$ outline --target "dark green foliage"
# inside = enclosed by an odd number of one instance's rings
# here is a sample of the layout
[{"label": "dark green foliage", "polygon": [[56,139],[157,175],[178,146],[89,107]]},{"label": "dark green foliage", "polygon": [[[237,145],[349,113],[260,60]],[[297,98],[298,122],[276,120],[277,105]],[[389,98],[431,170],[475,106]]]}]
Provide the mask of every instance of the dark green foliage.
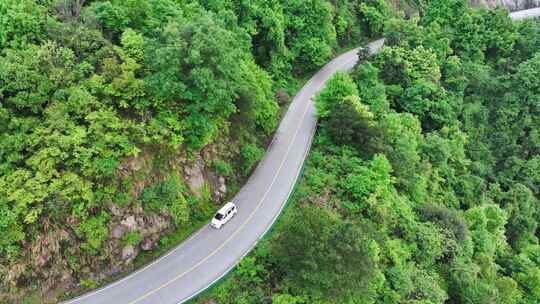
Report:
[{"label": "dark green foliage", "polygon": [[421,213],[424,219],[432,222],[451,233],[456,240],[460,243],[464,242],[468,234],[468,229],[466,224],[463,219],[456,211],[440,206],[428,204],[421,209]]},{"label": "dark green foliage", "polygon": [[351,144],[363,147],[368,151],[374,151],[379,133],[372,120],[372,115],[366,107],[362,106],[358,106],[358,100],[355,100],[354,96],[350,96],[335,106],[332,111],[325,124],[330,135],[337,144]]},{"label": "dark green foliage", "polygon": [[[108,230],[129,214],[167,220],[178,229],[186,229],[208,218],[214,209],[211,185],[204,185],[197,196],[183,185],[183,171],[176,161],[180,157],[189,159],[196,154],[210,155],[211,159],[203,159],[209,169],[226,178],[231,195],[264,154],[264,147],[277,125],[281,111],[276,100],[276,92],[292,92],[297,83],[326,62],[338,48],[356,45],[366,37],[380,35],[383,21],[392,14],[384,1],[272,0],[237,1],[111,0],[76,1],[61,0],[20,1],[0,1],[0,277],[10,287],[0,286],[0,300],[18,301],[28,289],[54,290],[59,285],[55,274],[69,273],[74,284],[79,280],[90,288],[98,283],[82,274],[82,269],[99,272],[115,263],[117,247],[126,244],[136,245],[138,238],[131,234],[124,243],[112,239]],[[366,124],[352,125],[352,133],[360,145],[368,144],[377,135],[359,136]],[[44,252],[48,259],[32,259],[34,251]],[[369,111],[363,106],[358,113],[369,121]],[[52,242],[51,251],[39,249],[47,242]],[[60,263],[65,256],[71,257],[70,264]],[[37,261],[56,261],[43,266]],[[350,80],[351,89],[357,85]]]},{"label": "dark green foliage", "polygon": [[328,210],[307,206],[295,211],[282,229],[286,232],[276,239],[272,249],[273,258],[277,261],[278,272],[283,275],[283,279],[289,283],[293,292],[298,293],[306,293],[316,298],[320,297],[324,299],[340,302],[350,300],[365,292],[369,280],[373,272],[374,253],[370,252],[369,243],[365,238],[365,231],[358,226],[344,221]]},{"label": "dark green foliage", "polygon": [[[294,203],[286,212],[271,238],[259,247],[252,256],[266,275],[249,281],[256,293],[221,288],[218,299],[229,299],[224,303],[262,302],[265,296],[279,303],[483,303],[530,304],[540,302],[539,186],[540,158],[539,132],[540,61],[538,51],[538,22],[512,22],[503,10],[470,9],[464,0],[415,2],[421,17],[388,20],[385,25],[386,49],[353,69],[351,77],[342,73],[335,75],[315,100],[320,124],[302,179],[294,195]],[[337,28],[338,37],[345,37],[348,15],[340,11],[342,28]],[[233,286],[240,279],[234,275],[223,286]],[[344,243],[348,244],[346,257],[341,255]]]},{"label": "dark green foliage", "polygon": [[346,74],[338,73],[331,78],[327,85],[327,89],[322,92],[317,98],[317,108],[318,116],[322,118],[322,123],[335,143],[342,145],[349,144],[364,148],[367,153],[374,153],[379,147],[378,141],[380,131],[374,122],[374,116],[366,105],[362,104],[358,91],[351,77]]},{"label": "dark green foliage", "polygon": [[[465,1],[413,1],[420,17],[394,18],[385,1],[322,0],[186,1],[162,0],[24,1],[0,0],[0,281],[0,300],[20,302],[28,288],[54,289],[67,272],[87,288],[98,284],[82,274],[107,268],[114,259],[114,244],[138,246],[142,235],[132,231],[119,242],[110,239],[109,229],[119,221],[116,208],[165,218],[181,229],[210,217],[213,210],[211,189],[205,184],[197,197],[189,191],[173,165],[178,154],[190,156],[215,145],[230,147],[221,161],[204,161],[233,184],[249,173],[264,154],[263,145],[276,127],[280,112],[274,96],[326,63],[338,48],[351,46],[385,33],[387,48],[349,74],[338,73],[316,100],[322,125],[290,215],[269,242],[242,263],[218,296],[220,303],[259,303],[271,300],[276,303],[538,303],[540,299],[540,247],[538,240],[540,165],[539,105],[540,33],[537,21],[512,23],[504,10],[470,10]],[[127,167],[148,161],[158,168],[125,173]],[[47,258],[34,258],[36,251]]]},{"label": "dark green foliage", "polygon": [[131,231],[127,233],[122,237],[122,242],[124,245],[125,246],[129,245],[133,246],[137,246],[142,240],[142,238],[141,234],[137,231]]},{"label": "dark green foliage", "polygon": [[251,171],[252,170],[254,165],[262,158],[264,154],[264,150],[252,144],[247,144],[247,145],[241,148],[241,152],[242,164],[241,169],[242,167],[243,174],[248,175]]},{"label": "dark green foliage", "polygon": [[239,63],[243,60],[242,55],[243,47],[241,37],[223,28],[210,13],[205,13],[191,20],[179,20],[168,24],[159,34],[159,38],[149,42],[148,60],[151,73],[145,80],[149,92],[154,95],[157,108],[164,111],[166,108],[174,116],[185,116],[185,120],[179,123],[177,138],[185,138],[189,146],[198,149],[204,147],[216,136],[219,129],[223,127],[226,120],[236,109],[234,103],[235,95],[238,94],[241,74]]},{"label": "dark green foliage", "polygon": [[5,0],[0,3],[0,50],[7,48],[14,48],[21,49],[32,43],[40,42],[44,35],[47,18],[45,13],[46,8],[37,1],[27,0]]},{"label": "dark green foliage", "polygon": [[166,180],[146,188],[144,190],[141,195],[141,200],[144,207],[155,212],[164,212],[171,216],[176,225],[180,226],[188,222],[189,218],[189,210],[187,201],[184,195],[186,189],[182,184],[178,176],[171,176]]}]

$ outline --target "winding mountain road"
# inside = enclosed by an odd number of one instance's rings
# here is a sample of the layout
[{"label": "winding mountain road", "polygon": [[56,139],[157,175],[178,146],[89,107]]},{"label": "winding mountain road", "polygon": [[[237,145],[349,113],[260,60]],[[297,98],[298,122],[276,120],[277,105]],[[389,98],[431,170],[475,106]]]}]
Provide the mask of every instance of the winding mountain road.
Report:
[{"label": "winding mountain road", "polygon": [[[220,230],[216,230],[206,225],[172,251],[145,267],[116,282],[64,303],[65,304],[174,304],[183,303],[192,298],[227,274],[257,243],[271,227],[286,203],[300,173],[313,139],[316,126],[315,106],[312,99],[334,73],[351,69],[358,59],[356,48],[339,56],[327,64],[308,81],[295,97],[279,126],[265,156],[246,183],[233,200],[238,205],[238,214]],[[519,19],[540,15],[540,9],[511,13],[512,18]],[[379,51],[383,45],[383,39],[368,44],[371,53]]]},{"label": "winding mountain road", "polygon": [[540,17],[540,7],[536,8],[534,8],[525,10],[517,11],[510,13],[510,17],[514,20],[520,20],[530,18]]}]

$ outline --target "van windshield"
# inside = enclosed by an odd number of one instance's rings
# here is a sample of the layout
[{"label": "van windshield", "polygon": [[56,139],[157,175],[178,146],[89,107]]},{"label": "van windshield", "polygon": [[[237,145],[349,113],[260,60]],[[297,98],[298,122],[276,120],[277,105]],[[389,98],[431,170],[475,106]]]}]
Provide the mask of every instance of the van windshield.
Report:
[{"label": "van windshield", "polygon": [[220,220],[221,220],[225,217],[221,214],[219,213],[216,213],[215,218],[215,219]]}]

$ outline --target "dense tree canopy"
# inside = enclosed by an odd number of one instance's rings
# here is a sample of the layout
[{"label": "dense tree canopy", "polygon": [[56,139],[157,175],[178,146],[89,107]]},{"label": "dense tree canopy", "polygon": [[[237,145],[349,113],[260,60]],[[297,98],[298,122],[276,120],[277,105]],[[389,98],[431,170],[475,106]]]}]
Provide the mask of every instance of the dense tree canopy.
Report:
[{"label": "dense tree canopy", "polygon": [[[47,301],[58,302],[55,296],[74,286],[93,287],[108,276],[130,268],[132,260],[129,254],[159,243],[174,245],[175,237],[158,239],[171,230],[184,233],[206,219],[215,207],[211,200],[224,199],[220,184],[226,182],[231,194],[263,155],[265,145],[277,125],[281,111],[277,96],[284,107],[302,78],[322,65],[339,50],[379,34],[390,11],[383,1],[317,0],[299,1],[111,0],[71,0],[17,1],[0,1],[0,283],[0,301],[16,302],[35,292],[48,295]],[[199,172],[192,166],[203,166],[204,184],[196,191],[188,185],[191,175]],[[359,231],[353,228],[350,237]]]},{"label": "dense tree canopy", "polygon": [[[396,13],[383,0],[255,0],[251,1],[217,0],[76,0],[2,0],[0,8],[0,302],[20,302],[36,292],[51,302],[74,286],[90,288],[132,266],[132,253],[160,244],[174,244],[174,235],[163,237],[169,231],[188,231],[209,218],[216,196],[208,181],[226,180],[233,192],[261,157],[283,109],[299,82],[343,49],[382,35],[387,45],[377,56],[367,57],[350,74],[338,73],[316,99],[320,125],[302,180],[294,195],[294,201],[273,234],[239,265],[232,276],[208,295],[223,303],[322,303],[488,303],[531,304],[540,302],[539,208],[540,182],[540,27],[537,21],[512,22],[504,10],[471,9],[464,0],[394,2]],[[202,166],[207,180],[196,192],[188,182]]]},{"label": "dense tree canopy", "polygon": [[[413,3],[419,14],[408,19],[392,18],[384,23],[386,46],[380,53],[359,64],[349,75],[337,73],[318,96],[316,102],[320,125],[302,180],[294,195],[294,200],[271,237],[250,256],[250,268],[258,269],[256,279],[247,279],[238,271],[201,301],[214,297],[221,303],[262,302],[267,297],[278,303],[452,303],[502,303],[525,304],[539,303],[539,178],[539,60],[538,45],[540,29],[538,21],[512,22],[504,10],[470,9],[466,1],[422,1]],[[341,233],[340,239],[348,244],[350,256],[332,260],[344,244],[333,240],[334,233]],[[339,222],[360,232],[354,239],[348,239],[349,232],[341,230]],[[233,287],[240,281],[257,292],[243,291]],[[364,250],[352,251],[361,239]],[[355,287],[341,280],[355,280]],[[341,263],[349,263],[344,270]],[[348,286],[342,291],[337,286]]]}]

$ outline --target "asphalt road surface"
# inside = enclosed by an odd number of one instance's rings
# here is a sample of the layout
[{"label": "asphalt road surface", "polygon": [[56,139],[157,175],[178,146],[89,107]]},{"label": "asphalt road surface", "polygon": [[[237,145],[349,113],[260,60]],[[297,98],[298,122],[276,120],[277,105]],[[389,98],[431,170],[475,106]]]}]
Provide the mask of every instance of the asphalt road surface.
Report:
[{"label": "asphalt road surface", "polygon": [[538,8],[533,8],[531,9],[518,11],[510,13],[510,17],[515,20],[520,20],[528,18],[540,17],[540,7]]},{"label": "asphalt road surface", "polygon": [[[357,48],[339,56],[330,62],[311,78],[296,96],[280,124],[264,158],[234,199],[238,207],[238,214],[220,230],[216,230],[207,225],[169,253],[145,267],[114,283],[64,303],[66,304],[175,304],[182,303],[194,297],[224,276],[251,250],[270,228],[280,213],[293,189],[309,150],[316,126],[316,119],[313,98],[335,72],[349,70],[357,63]],[[512,18],[521,19],[540,15],[540,8],[512,13]],[[375,52],[382,48],[383,39],[369,43],[370,52]]]}]

